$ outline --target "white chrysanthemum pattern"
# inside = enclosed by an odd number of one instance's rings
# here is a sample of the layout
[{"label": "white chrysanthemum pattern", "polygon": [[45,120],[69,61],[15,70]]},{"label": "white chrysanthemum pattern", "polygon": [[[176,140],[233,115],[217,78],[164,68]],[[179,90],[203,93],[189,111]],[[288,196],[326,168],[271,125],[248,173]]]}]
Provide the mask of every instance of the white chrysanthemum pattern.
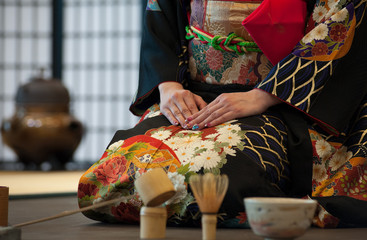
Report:
[{"label": "white chrysanthemum pattern", "polygon": [[314,39],[312,34],[310,33],[306,34],[302,39],[302,42],[306,44],[309,43],[311,43]]},{"label": "white chrysanthemum pattern", "polygon": [[194,156],[196,157],[191,158],[189,163],[189,167],[191,171],[198,172],[203,166],[204,165],[203,158],[199,156]]},{"label": "white chrysanthemum pattern", "polygon": [[313,167],[313,179],[317,181],[317,182],[321,182],[327,179],[328,177],[326,168],[323,165],[319,164],[314,164]]},{"label": "white chrysanthemum pattern", "polygon": [[108,147],[108,151],[109,150],[113,152],[117,151],[123,144],[124,142],[124,140],[120,140],[112,144]]},{"label": "white chrysanthemum pattern", "polygon": [[173,150],[181,163],[184,165],[188,164],[189,170],[196,172],[202,169],[212,171],[220,167],[219,163],[221,162],[225,163],[227,161],[225,155],[235,156],[236,152],[235,148],[238,147],[244,134],[241,130],[240,125],[235,121],[231,121],[220,125],[215,128],[215,132],[213,132],[208,135],[204,136],[202,131],[182,130],[174,134],[169,130],[163,130],[159,129],[155,132],[153,132],[151,136],[161,140]]},{"label": "white chrysanthemum pattern", "polygon": [[346,150],[348,149],[344,146],[342,146],[335,152],[330,160],[329,165],[331,167],[331,171],[335,171],[337,170],[345,164],[352,156],[352,152]]},{"label": "white chrysanthemum pattern", "polygon": [[202,158],[202,160],[199,160],[203,162],[203,165],[204,169],[211,169],[216,167],[221,160],[221,159],[218,153],[214,151],[210,150],[202,153],[198,156],[198,158]]},{"label": "white chrysanthemum pattern", "polygon": [[171,134],[171,131],[167,130],[159,130],[155,132],[150,136],[152,137],[162,141],[167,139]]},{"label": "white chrysanthemum pattern", "polygon": [[340,1],[338,0],[328,0],[328,7],[331,8],[335,7],[335,5]]},{"label": "white chrysanthemum pattern", "polygon": [[341,10],[336,12],[331,16],[331,20],[337,22],[341,22],[345,20],[347,18],[348,14],[348,10],[345,8],[344,8]]},{"label": "white chrysanthemum pattern", "polygon": [[217,141],[223,143],[229,143],[230,146],[234,146],[238,145],[241,141],[241,137],[235,132],[236,133],[230,132],[224,132],[217,137]]},{"label": "white chrysanthemum pattern", "polygon": [[207,140],[202,140],[197,142],[196,142],[192,144],[192,148],[195,150],[206,149],[206,150],[210,150],[214,149],[214,142]]},{"label": "white chrysanthemum pattern", "polygon": [[232,148],[228,147],[224,147],[223,150],[223,152],[227,154],[228,155],[235,156],[236,155],[236,151]]},{"label": "white chrysanthemum pattern", "polygon": [[185,198],[188,193],[187,192],[186,186],[185,183],[185,176],[182,175],[177,173],[178,172],[168,172],[168,176],[171,181],[173,184],[176,191],[176,194],[170,199],[165,203],[168,204],[173,204],[178,203],[183,199]]},{"label": "white chrysanthemum pattern", "polygon": [[330,144],[326,141],[324,139],[320,139],[316,141],[315,145],[316,151],[319,157],[323,159],[330,157],[332,148]]},{"label": "white chrysanthemum pattern", "polygon": [[167,139],[164,141],[163,142],[171,148],[171,149],[176,150],[181,146],[182,146],[183,141],[182,138],[178,137],[174,137]]},{"label": "white chrysanthemum pattern", "polygon": [[190,160],[192,156],[192,152],[191,149],[185,148],[178,148],[175,152],[175,153],[180,161],[183,165],[187,164]]},{"label": "white chrysanthemum pattern", "polygon": [[318,23],[322,21],[325,15],[326,15],[328,11],[326,7],[322,6],[316,6],[314,10],[312,16],[313,20]]},{"label": "white chrysanthemum pattern", "polygon": [[328,32],[329,30],[326,24],[322,23],[316,27],[308,34],[312,35],[310,37],[316,40],[321,40],[325,39],[328,35]]}]

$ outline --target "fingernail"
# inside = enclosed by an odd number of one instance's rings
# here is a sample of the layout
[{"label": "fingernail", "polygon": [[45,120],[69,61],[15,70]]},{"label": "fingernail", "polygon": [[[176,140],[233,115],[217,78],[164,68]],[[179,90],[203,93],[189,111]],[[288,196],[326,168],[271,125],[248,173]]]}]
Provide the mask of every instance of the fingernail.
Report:
[{"label": "fingernail", "polygon": [[211,126],[210,123],[206,123],[205,126],[206,127],[210,127]]},{"label": "fingernail", "polygon": [[177,126],[179,123],[178,122],[174,122],[173,125]]},{"label": "fingernail", "polygon": [[194,124],[196,125],[193,125],[192,130],[196,130],[200,128],[199,127],[198,124]]},{"label": "fingernail", "polygon": [[193,120],[191,119],[193,118],[189,117],[184,121],[188,123],[189,122]]}]

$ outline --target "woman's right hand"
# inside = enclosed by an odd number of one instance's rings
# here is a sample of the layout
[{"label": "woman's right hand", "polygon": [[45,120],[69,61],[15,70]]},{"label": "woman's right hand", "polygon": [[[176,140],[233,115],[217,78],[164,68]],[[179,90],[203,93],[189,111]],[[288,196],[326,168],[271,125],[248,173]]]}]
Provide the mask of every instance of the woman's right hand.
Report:
[{"label": "woman's right hand", "polygon": [[160,109],[163,114],[167,117],[171,124],[176,125],[180,124],[184,128],[186,128],[186,119],[190,116],[196,113],[208,104],[199,96],[195,94],[190,91],[183,88],[182,84],[175,82],[164,82],[158,86],[160,93]]}]

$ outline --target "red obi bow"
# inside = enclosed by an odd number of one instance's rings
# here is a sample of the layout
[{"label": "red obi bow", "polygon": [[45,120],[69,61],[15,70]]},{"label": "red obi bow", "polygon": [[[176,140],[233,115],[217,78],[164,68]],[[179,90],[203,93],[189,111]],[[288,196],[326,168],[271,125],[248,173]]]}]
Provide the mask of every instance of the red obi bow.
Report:
[{"label": "red obi bow", "polygon": [[305,0],[264,0],[257,9],[248,16],[242,23],[243,25],[260,48],[267,57],[274,65],[289,54],[290,54],[295,45],[301,40],[304,35],[307,13],[307,5]]}]

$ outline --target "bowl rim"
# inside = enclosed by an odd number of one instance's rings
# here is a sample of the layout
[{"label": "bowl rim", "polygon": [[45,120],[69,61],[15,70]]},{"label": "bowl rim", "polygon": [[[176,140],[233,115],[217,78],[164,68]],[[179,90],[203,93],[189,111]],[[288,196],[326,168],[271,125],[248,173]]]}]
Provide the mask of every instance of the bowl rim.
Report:
[{"label": "bowl rim", "polygon": [[312,199],[295,198],[285,197],[245,197],[244,200],[245,204],[252,204],[250,203],[263,204],[281,205],[298,204],[316,204],[317,202],[316,200]]}]

